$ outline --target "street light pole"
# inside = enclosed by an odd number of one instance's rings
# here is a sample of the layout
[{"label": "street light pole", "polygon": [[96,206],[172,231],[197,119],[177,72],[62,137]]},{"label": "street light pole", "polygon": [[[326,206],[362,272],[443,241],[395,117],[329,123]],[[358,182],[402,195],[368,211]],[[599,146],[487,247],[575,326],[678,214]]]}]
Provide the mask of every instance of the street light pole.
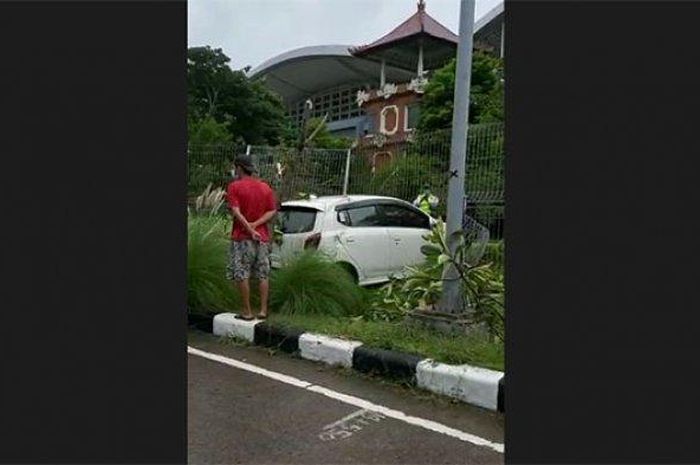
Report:
[{"label": "street light pole", "polygon": [[[461,0],[460,13],[459,39],[457,53],[453,115],[451,139],[451,148],[446,221],[447,244],[453,257],[460,240],[454,233],[460,231],[462,226],[465,190],[468,120],[472,57],[475,5],[475,0]],[[441,312],[454,314],[461,313],[462,300],[461,295],[461,287],[458,273],[454,266],[450,264],[444,276],[442,296],[438,306]]]}]

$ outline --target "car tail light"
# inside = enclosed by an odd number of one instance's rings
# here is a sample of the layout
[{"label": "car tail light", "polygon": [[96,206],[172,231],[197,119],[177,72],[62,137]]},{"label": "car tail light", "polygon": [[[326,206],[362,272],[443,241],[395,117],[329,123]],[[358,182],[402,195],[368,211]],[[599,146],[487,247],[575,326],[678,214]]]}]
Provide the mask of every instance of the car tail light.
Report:
[{"label": "car tail light", "polygon": [[304,242],[304,249],[318,249],[318,247],[320,243],[321,237],[321,233],[319,232],[320,233],[315,233],[307,237]]}]

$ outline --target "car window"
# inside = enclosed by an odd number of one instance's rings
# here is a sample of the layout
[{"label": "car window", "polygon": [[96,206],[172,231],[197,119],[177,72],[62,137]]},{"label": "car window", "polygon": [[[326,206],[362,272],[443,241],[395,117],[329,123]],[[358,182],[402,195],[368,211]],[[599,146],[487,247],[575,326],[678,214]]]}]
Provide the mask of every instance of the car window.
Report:
[{"label": "car window", "polygon": [[350,226],[357,227],[380,226],[381,224],[379,214],[375,205],[371,205],[348,209],[347,212],[349,219]]},{"label": "car window", "polygon": [[380,205],[380,210],[382,226],[391,227],[419,228],[424,229],[430,229],[430,222],[427,216],[409,208],[398,205]]},{"label": "car window", "polygon": [[311,208],[295,207],[284,207],[284,205],[279,213],[278,220],[279,227],[284,234],[292,234],[309,232],[313,230],[316,221],[317,211]]}]

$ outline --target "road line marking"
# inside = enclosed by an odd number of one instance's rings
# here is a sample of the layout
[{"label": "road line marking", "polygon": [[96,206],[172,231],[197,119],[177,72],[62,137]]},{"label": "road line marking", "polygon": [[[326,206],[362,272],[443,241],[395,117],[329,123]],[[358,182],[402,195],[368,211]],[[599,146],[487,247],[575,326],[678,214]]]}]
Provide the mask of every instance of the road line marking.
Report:
[{"label": "road line marking", "polygon": [[364,409],[360,409],[360,410],[354,412],[348,415],[333,423],[327,425],[322,428],[323,429],[330,429],[341,424],[345,423],[349,420],[361,415],[362,415],[368,411]]},{"label": "road line marking", "polygon": [[296,378],[272,371],[250,364],[216,354],[207,352],[188,346],[188,353],[215,361],[237,368],[254,373],[282,382],[302,388],[309,388],[312,384],[308,382],[300,380]]},{"label": "road line marking", "polygon": [[416,426],[449,436],[462,441],[489,448],[500,453],[504,453],[504,444],[490,441],[475,435],[458,430],[434,421],[407,415],[400,411],[379,405],[354,396],[345,394],[301,380],[297,378],[272,371],[247,363],[216,354],[204,351],[188,346],[188,353],[194,355],[257,374],[288,384],[305,389],[362,409],[379,413],[385,416]]},{"label": "road line marking", "polygon": [[490,448],[500,453],[504,453],[504,445],[499,443],[495,443],[472,434],[461,431],[433,421],[407,415],[400,411],[375,404],[357,397],[341,393],[316,385],[312,385],[306,389],[352,405],[382,414],[385,416],[433,431],[444,434],[463,441]]}]

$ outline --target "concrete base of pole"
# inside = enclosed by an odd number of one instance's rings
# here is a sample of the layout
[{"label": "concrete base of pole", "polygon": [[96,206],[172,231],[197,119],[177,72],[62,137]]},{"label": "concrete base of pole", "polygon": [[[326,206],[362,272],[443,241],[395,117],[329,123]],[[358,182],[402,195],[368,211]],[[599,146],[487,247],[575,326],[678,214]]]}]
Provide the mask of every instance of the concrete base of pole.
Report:
[{"label": "concrete base of pole", "polygon": [[449,335],[462,334],[483,336],[487,338],[489,333],[487,326],[483,323],[479,323],[474,320],[472,312],[456,314],[457,313],[447,313],[433,310],[423,309],[416,309],[408,314],[405,319],[405,323],[438,331]]}]

